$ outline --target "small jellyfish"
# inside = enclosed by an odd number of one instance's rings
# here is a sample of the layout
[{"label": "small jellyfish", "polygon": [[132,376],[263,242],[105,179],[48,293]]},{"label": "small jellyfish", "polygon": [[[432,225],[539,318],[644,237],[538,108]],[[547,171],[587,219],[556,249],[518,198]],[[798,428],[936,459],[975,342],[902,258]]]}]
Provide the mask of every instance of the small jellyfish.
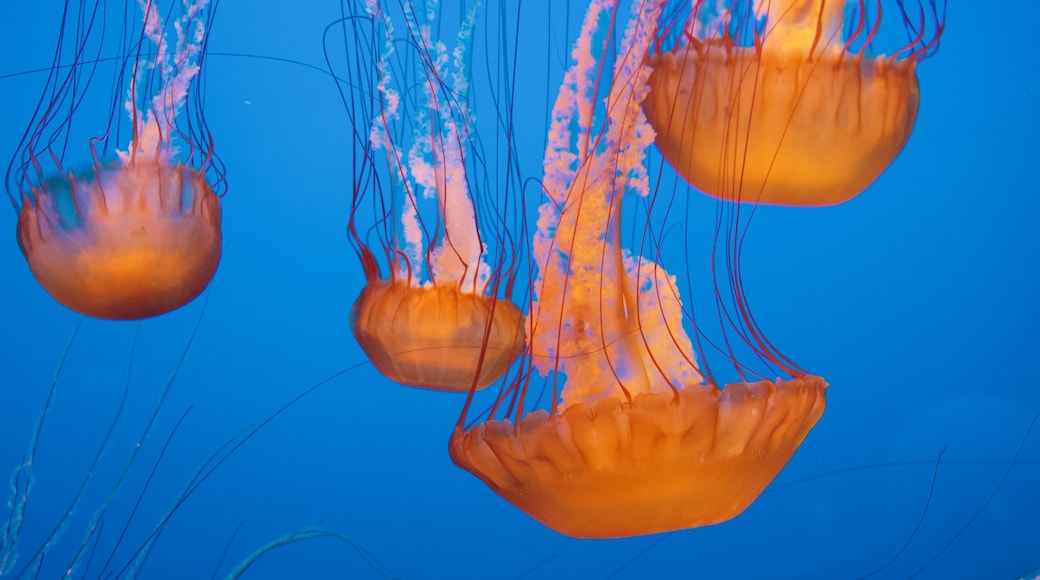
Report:
[{"label": "small jellyfish", "polygon": [[[732,325],[725,341],[743,341],[760,358],[795,376],[789,380],[769,380],[763,373],[753,378],[744,365],[732,361],[742,380],[721,388],[694,353],[694,341],[683,325],[693,323],[697,345],[726,352],[725,342],[710,343],[703,335],[707,327],[679,297],[679,281],[660,264],[661,244],[649,242],[650,215],[634,253],[622,243],[624,197],[671,205],[652,190],[646,155],[654,137],[640,106],[649,88],[645,55],[653,39],[662,0],[633,1],[631,19],[620,42],[611,36],[617,5],[614,0],[594,0],[589,7],[551,116],[542,183],[547,200],[541,205],[531,252],[537,269],[528,324],[529,345],[520,374],[503,385],[492,404],[467,424],[467,416],[476,396],[472,392],[448,445],[453,462],[482,479],[491,489],[551,529],[579,538],[612,538],[648,534],[712,524],[733,518],[751,504],[785,465],[824,411],[826,382],[791,365],[767,342],[745,306],[742,289],[734,289],[737,311],[716,307],[720,320]],[[601,110],[600,78],[609,83]],[[547,377],[541,390],[535,373]],[[716,293],[725,288],[715,278]],[[614,58],[613,74],[606,66]]]},{"label": "small jellyfish", "polygon": [[[507,298],[515,268],[494,199],[480,199],[480,154],[469,105],[468,48],[479,3],[472,3],[463,17],[452,49],[432,34],[439,24],[437,2],[427,2],[422,13],[409,2],[403,6],[406,29],[402,38],[396,37],[394,18],[374,1],[366,4],[366,16],[373,24],[372,36],[352,35],[351,41],[376,41],[370,50],[379,52],[374,70],[349,70],[364,87],[364,78],[375,80],[373,90],[362,96],[352,89],[348,110],[355,126],[370,121],[369,133],[355,132],[355,142],[363,153],[354,177],[354,196],[348,232],[365,270],[367,283],[352,307],[351,326],[357,341],[375,367],[388,378],[401,384],[437,390],[466,392],[472,385],[481,388],[499,379],[524,349],[523,315]],[[377,244],[370,244],[358,233],[359,221],[367,213],[376,217]],[[482,217],[478,203],[491,204],[491,211]],[[388,265],[389,279],[382,276],[380,259]]]},{"label": "small jellyfish", "polygon": [[[224,179],[198,99],[192,90],[205,54],[208,0],[178,3],[161,18],[156,1],[138,0],[144,16],[139,27],[126,22],[127,31],[115,46],[105,41],[110,33],[97,15],[104,5],[65,5],[60,41],[41,101],[7,173],[7,189],[18,216],[17,239],[35,279],[60,303],[85,315],[106,319],[138,319],[162,314],[188,303],[203,291],[216,271],[221,253],[221,210],[218,193]],[[96,100],[106,84],[98,78],[113,47],[119,56],[114,74],[115,102]],[[90,168],[81,172],[68,169],[67,148],[89,141]],[[120,105],[129,115],[129,140],[124,151],[117,148],[125,124],[120,118]],[[99,128],[101,133],[89,138],[79,128]],[[73,25],[80,20],[89,21],[94,26]]]},{"label": "small jellyfish", "polygon": [[863,192],[893,161],[906,144],[915,123],[920,98],[916,64],[937,50],[944,24],[944,9],[940,11],[933,0],[913,11],[900,2],[898,14],[911,38],[890,56],[869,56],[882,28],[881,3],[870,9],[864,1],[784,0],[726,0],[722,2],[693,1],[692,7],[674,11],[662,26],[648,63],[655,68],[649,80],[651,90],[644,104],[647,118],[657,133],[656,144],[675,170],[696,188],[718,199],[756,203],[802,206],[823,206],[841,203]]}]

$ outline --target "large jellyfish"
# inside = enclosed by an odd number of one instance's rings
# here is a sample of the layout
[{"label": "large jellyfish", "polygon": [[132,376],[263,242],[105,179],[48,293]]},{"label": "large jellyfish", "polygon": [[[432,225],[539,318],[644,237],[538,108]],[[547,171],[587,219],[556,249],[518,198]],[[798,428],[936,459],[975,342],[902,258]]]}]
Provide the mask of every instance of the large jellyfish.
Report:
[{"label": "large jellyfish", "polygon": [[861,193],[892,163],[910,137],[920,102],[916,63],[936,51],[945,21],[934,0],[914,11],[899,2],[899,11],[884,18],[904,24],[911,38],[889,56],[871,56],[875,44],[883,44],[881,2],[806,0],[695,0],[675,9],[662,29],[650,62],[654,69],[644,107],[662,154],[696,188],[719,199],[783,205],[818,206],[841,203]]},{"label": "large jellyfish", "polygon": [[[105,42],[115,34],[105,26],[104,4],[65,3],[61,34],[43,95],[6,174],[7,191],[18,215],[17,239],[35,278],[58,302],[85,315],[108,319],[137,319],[165,313],[191,301],[206,287],[215,272],[221,255],[221,212],[219,197],[225,184],[197,93],[193,89],[205,52],[209,0],[178,2],[161,13],[155,0],[138,0],[142,15],[126,10],[120,43]],[[111,86],[99,79],[102,59],[110,59],[114,50],[119,62]],[[70,169],[68,158],[86,152],[88,142],[90,167],[82,171]],[[97,97],[107,85],[113,90],[112,100]],[[80,127],[96,132],[90,138]],[[125,149],[117,148],[127,138]]]},{"label": "large jellyfish", "polygon": [[[551,117],[543,184],[547,201],[541,205],[532,251],[538,269],[528,327],[530,367],[550,378],[543,394],[531,372],[506,383],[489,410],[470,425],[465,423],[473,393],[448,444],[453,462],[476,475],[497,493],[554,530],[577,537],[602,538],[632,536],[706,525],[728,520],[743,511],[781,470],[824,411],[826,382],[797,369],[772,348],[750,315],[739,287],[731,302],[717,305],[719,321],[731,325],[724,342],[709,343],[696,320],[696,344],[726,352],[729,341],[744,340],[758,357],[795,376],[790,380],[742,380],[751,373],[734,361],[742,381],[720,388],[704,365],[698,363],[683,320],[692,321],[694,312],[679,299],[679,282],[659,264],[660,246],[643,227],[637,253],[622,247],[622,199],[627,195],[654,203],[645,153],[655,137],[641,108],[651,71],[644,57],[654,37],[663,1],[633,2],[631,18],[615,55],[607,53],[618,6],[610,0],[596,0],[590,5]],[[601,78],[610,82],[602,110],[597,111]],[[612,76],[605,63],[612,55],[615,60]],[[716,278],[716,293],[724,290]]]},{"label": "large jellyfish", "polygon": [[[387,8],[372,0],[364,7],[372,25],[371,43],[379,53],[374,70],[351,70],[359,79],[376,78],[372,94],[359,95],[352,91],[349,109],[354,127],[371,125],[369,133],[356,132],[355,139],[363,153],[355,179],[349,233],[364,267],[367,283],[352,307],[351,324],[354,336],[373,364],[387,377],[401,384],[447,391],[465,391],[474,385],[481,389],[501,377],[521,352],[524,342],[522,312],[507,299],[516,265],[512,253],[506,250],[505,220],[495,205],[482,209],[480,196],[481,160],[468,101],[467,49],[480,2],[470,3],[451,49],[438,38],[437,2],[428,2],[421,13],[409,2]],[[379,242],[373,246],[363,238],[358,221],[368,210],[377,219],[373,231]],[[396,36],[395,18],[405,23],[404,42]],[[388,264],[389,278],[383,278],[379,260]],[[364,35],[351,31],[354,40]]]}]

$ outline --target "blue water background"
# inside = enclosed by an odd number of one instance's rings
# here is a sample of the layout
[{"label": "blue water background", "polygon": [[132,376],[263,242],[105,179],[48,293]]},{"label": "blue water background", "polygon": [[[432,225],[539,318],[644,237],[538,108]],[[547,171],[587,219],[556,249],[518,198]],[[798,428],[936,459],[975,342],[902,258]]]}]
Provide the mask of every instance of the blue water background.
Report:
[{"label": "blue water background", "polygon": [[[578,541],[547,530],[449,461],[445,445],[464,398],[391,385],[366,364],[311,394],[246,442],[177,510],[142,573],[149,578],[197,578],[226,573],[252,550],[282,535],[314,524],[349,536],[392,572],[411,578],[520,577],[558,578],[746,577],[851,578],[870,572],[899,551],[922,515],[939,452],[945,448],[924,523],[905,551],[880,577],[907,578],[942,550],[1008,476],[990,503],[920,577],[1008,578],[1040,564],[1040,430],[1027,440],[1016,466],[1006,469],[1040,403],[1036,370],[1040,345],[1040,188],[1037,184],[1040,86],[1035,39],[1024,33],[1040,16],[1034,3],[954,3],[940,52],[921,66],[922,105],[914,135],[898,159],[864,195],[837,207],[807,210],[764,208],[755,217],[743,262],[757,320],[786,354],[830,382],[827,412],[769,491],[731,523],[665,535],[610,541]],[[344,110],[329,76],[297,64],[215,54],[269,55],[323,67],[321,30],[340,13],[336,1],[308,2],[306,9],[279,2],[223,0],[212,35],[206,73],[206,114],[228,172],[229,193],[223,201],[225,244],[220,268],[205,301],[141,324],[87,320],[71,349],[33,466],[36,476],[22,534],[24,560],[55,525],[82,480],[130,375],[128,413],[110,450],[91,477],[92,486],[41,577],[53,577],[82,540],[84,526],[115,479],[201,316],[198,331],[156,425],[107,520],[95,558],[107,557],[169,432],[185,409],[192,408],[161,461],[114,559],[117,571],[139,546],[204,459],[226,441],[324,377],[365,360],[349,331],[348,312],[365,279],[345,236],[351,181]],[[81,317],[54,302],[34,281],[14,240],[15,214],[9,210],[0,227],[10,232],[0,255],[0,473],[3,482],[23,456],[62,351]],[[48,66],[53,48],[61,2],[4,2],[0,8],[0,76]],[[376,572],[347,545],[329,539],[284,547],[259,561],[247,578],[372,578]],[[44,74],[0,77],[0,159],[9,160],[38,98]],[[575,5],[550,26],[534,16],[520,23],[529,39],[531,67],[572,42],[582,10]],[[541,143],[530,138],[523,155],[537,164]],[[80,163],[88,161],[86,143],[69,148]],[[836,470],[881,465],[803,481]],[[532,114],[527,124],[543,126],[544,116]],[[240,522],[223,564],[217,562]]]}]

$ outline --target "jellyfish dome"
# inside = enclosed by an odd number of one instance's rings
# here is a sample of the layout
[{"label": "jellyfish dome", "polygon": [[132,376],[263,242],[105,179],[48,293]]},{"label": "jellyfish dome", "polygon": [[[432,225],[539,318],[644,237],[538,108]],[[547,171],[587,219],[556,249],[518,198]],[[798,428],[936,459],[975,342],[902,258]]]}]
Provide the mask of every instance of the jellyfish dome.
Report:
[{"label": "jellyfish dome", "polygon": [[[496,204],[495,200],[480,194],[479,144],[474,134],[474,115],[469,107],[468,50],[480,2],[473,3],[460,22],[452,48],[434,34],[439,27],[437,2],[429,3],[423,12],[408,2],[403,14],[385,12],[377,2],[369,2],[353,20],[371,23],[373,33],[353,41],[376,38],[375,47],[363,42],[348,49],[347,54],[371,50],[376,70],[349,68],[343,75],[352,78],[351,84],[371,87],[369,93],[359,96],[354,86],[346,87],[355,100],[347,107],[352,119],[368,117],[370,132],[355,132],[355,143],[360,151],[349,231],[368,281],[351,309],[351,327],[356,340],[374,366],[386,377],[401,384],[434,390],[465,392],[472,387],[483,388],[502,377],[524,348],[523,314],[507,297],[517,263],[506,244],[505,224],[496,218],[493,204],[491,215],[482,222],[478,203]],[[377,219],[369,228],[379,240],[375,244],[358,232],[368,208]],[[395,67],[398,51],[409,52],[401,57],[415,67]],[[388,278],[383,276],[381,264],[387,266]]]},{"label": "jellyfish dome", "polygon": [[[128,46],[116,46],[120,54],[128,54],[115,76],[120,100],[130,119],[131,137],[125,150],[116,149],[119,135],[118,106],[111,106],[108,126],[102,136],[90,138],[91,168],[75,174],[64,167],[64,143],[75,140],[73,119],[88,113],[89,92],[98,62],[84,62],[89,47],[100,52],[106,46],[103,26],[75,37],[76,54],[69,66],[53,68],[42,103],[7,174],[8,190],[18,215],[17,240],[33,274],[42,287],[63,305],[86,315],[108,319],[138,319],[158,315],[180,307],[200,295],[214,275],[221,256],[221,209],[217,190],[224,181],[198,100],[189,97],[200,68],[206,40],[207,22],[204,17],[207,0],[201,0],[172,11],[164,23],[154,2],[142,2],[142,25],[127,37]],[[116,159],[105,163],[101,159],[114,151]],[[176,44],[170,44],[167,37],[176,29]]]},{"label": "jellyfish dome", "polygon": [[137,319],[161,314],[182,306],[203,291],[216,271],[221,252],[221,211],[218,199],[202,175],[191,168],[162,162],[137,162],[105,167],[83,180],[70,175],[66,181],[45,184],[24,201],[18,224],[18,241],[36,279],[59,303],[84,314],[107,319]]},{"label": "jellyfish dome", "polygon": [[802,206],[823,206],[841,203],[861,193],[891,164],[907,142],[914,125],[920,101],[917,63],[936,50],[944,23],[934,2],[916,14],[899,3],[911,39],[890,56],[868,56],[883,24],[879,6],[874,15],[864,2],[809,0],[728,0],[720,4],[695,0],[692,7],[664,25],[649,60],[654,69],[649,82],[651,90],[644,104],[648,120],[657,132],[656,144],[675,170],[701,191],[719,199],[757,203]]},{"label": "jellyfish dome", "polygon": [[366,285],[352,307],[351,324],[356,339],[375,367],[388,378],[403,384],[437,390],[466,391],[472,383],[482,389],[502,377],[523,348],[523,317],[519,309],[513,304],[466,291],[455,285],[410,286],[406,281],[375,280]]},{"label": "jellyfish dome", "polygon": [[[731,519],[751,504],[785,465],[824,411],[826,382],[799,370],[791,380],[745,380],[720,387],[698,361],[684,325],[688,311],[679,297],[678,281],[660,264],[622,246],[622,198],[652,196],[645,155],[654,138],[640,105],[647,92],[650,70],[642,57],[652,40],[663,2],[655,0],[633,2],[632,14],[616,54],[613,74],[602,69],[614,42],[604,28],[616,6],[611,0],[591,2],[552,114],[545,157],[543,188],[548,199],[541,207],[531,253],[539,269],[528,324],[530,372],[505,385],[490,408],[467,424],[468,404],[448,445],[453,462],[477,476],[498,494],[550,528],[578,538],[610,538],[649,534],[712,524]],[[599,78],[610,79],[602,114],[594,113]],[[534,373],[549,377],[542,393]],[[779,360],[763,348],[759,355]],[[605,54],[593,53],[599,41]]]}]

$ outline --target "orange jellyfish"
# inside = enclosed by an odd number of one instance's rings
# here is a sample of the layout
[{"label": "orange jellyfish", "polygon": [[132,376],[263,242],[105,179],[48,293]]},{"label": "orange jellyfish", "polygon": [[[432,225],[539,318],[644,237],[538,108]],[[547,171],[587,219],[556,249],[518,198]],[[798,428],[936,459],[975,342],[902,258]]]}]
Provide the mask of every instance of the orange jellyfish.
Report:
[{"label": "orange jellyfish", "polygon": [[[477,211],[482,169],[468,97],[467,46],[477,14],[477,2],[466,11],[452,49],[430,33],[437,28],[435,2],[419,13],[409,2],[404,4],[404,34],[397,38],[393,19],[375,2],[369,2],[364,17],[371,21],[378,55],[375,71],[350,69],[352,86],[376,76],[375,88],[367,95],[350,90],[353,101],[349,106],[354,127],[372,120],[368,133],[355,132],[355,142],[362,153],[355,179],[349,230],[351,240],[363,264],[367,283],[352,307],[351,324],[354,336],[375,367],[386,377],[401,384],[437,390],[465,392],[473,386],[482,388],[502,377],[524,346],[523,315],[507,298],[517,262],[505,242],[504,224],[495,205],[485,218]],[[374,246],[360,237],[358,220],[369,208],[377,223],[372,229],[379,242]],[[389,278],[382,277],[380,259],[388,265]],[[415,66],[398,67],[398,58]],[[349,43],[363,36],[351,33]],[[496,232],[485,238],[481,230]],[[355,24],[362,15],[350,18]]]},{"label": "orange jellyfish", "polygon": [[[203,61],[206,38],[206,0],[178,2],[161,13],[154,0],[138,0],[144,16],[139,26],[127,29],[117,46],[105,39],[113,37],[96,16],[101,6],[65,4],[61,37],[41,100],[7,173],[7,189],[18,216],[17,239],[32,272],[42,287],[63,305],[86,315],[108,319],[138,319],[158,315],[182,306],[200,294],[215,273],[221,254],[221,211],[218,194],[225,182],[200,105],[191,88]],[[67,167],[68,145],[89,141],[91,168],[74,172]],[[118,55],[111,85],[100,80],[112,54]],[[107,117],[101,133],[91,137],[80,127],[96,128]],[[116,101],[98,98],[103,87],[112,89]],[[117,145],[129,124],[129,141],[123,151]],[[121,105],[129,115],[129,123],[122,121]]]},{"label": "orange jellyfish", "polygon": [[[531,252],[537,268],[528,327],[529,344],[524,372],[504,384],[488,409],[466,423],[476,395],[472,392],[448,445],[453,462],[477,476],[495,492],[553,530],[583,539],[625,537],[714,524],[734,517],[752,503],[789,460],[824,411],[826,382],[801,371],[774,350],[754,323],[738,289],[730,306],[720,303],[710,309],[730,330],[724,341],[707,342],[705,327],[679,297],[679,281],[658,262],[662,247],[645,227],[636,252],[622,246],[624,196],[668,204],[652,195],[646,153],[654,138],[640,105],[649,88],[646,57],[664,0],[637,0],[621,43],[610,38],[618,8],[614,0],[594,0],[590,5],[552,113],[544,164],[545,203],[541,206]],[[720,387],[697,357],[684,323],[694,323],[696,344],[728,353],[728,343],[740,339],[762,359],[795,377],[775,382],[733,363],[742,381]],[[603,108],[597,111],[601,78],[610,80]],[[598,59],[593,56],[597,41],[604,50]],[[613,73],[603,69],[613,56]],[[533,371],[547,377],[540,385]],[[606,52],[618,43],[616,55]],[[716,277],[715,293],[723,290]]]},{"label": "orange jellyfish", "polygon": [[902,1],[897,4],[910,40],[890,56],[869,56],[882,30],[881,1],[873,9],[863,0],[726,0],[720,3],[696,0],[672,22],[663,26],[650,62],[654,69],[644,107],[650,123],[657,133],[656,144],[669,163],[697,189],[722,200],[801,206],[823,206],[841,203],[861,193],[889,166],[909,140],[920,102],[916,64],[937,49],[944,24],[945,7],[940,11],[933,0],[916,11],[908,11]]}]

